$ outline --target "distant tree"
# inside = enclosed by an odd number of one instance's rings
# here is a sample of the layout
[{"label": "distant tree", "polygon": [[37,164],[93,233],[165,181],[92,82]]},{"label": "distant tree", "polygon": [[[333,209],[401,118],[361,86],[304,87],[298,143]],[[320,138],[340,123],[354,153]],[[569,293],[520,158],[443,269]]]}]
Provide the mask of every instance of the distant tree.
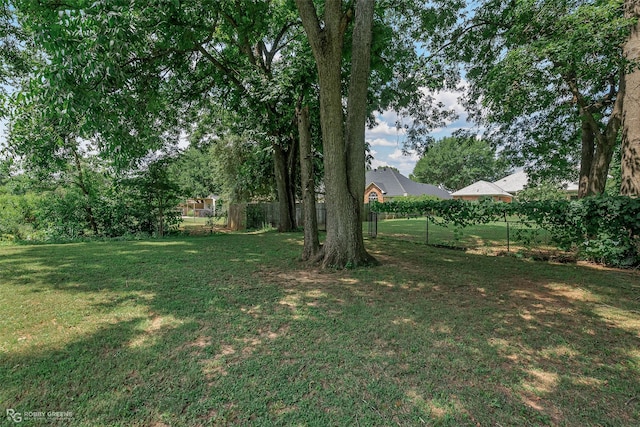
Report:
[{"label": "distant tree", "polygon": [[552,182],[547,181],[538,184],[534,186],[528,187],[518,193],[518,200],[521,201],[546,200],[562,200],[566,199],[566,194],[559,185]]},{"label": "distant tree", "polygon": [[169,164],[174,160],[170,158],[165,158],[156,160],[148,165],[144,171],[140,174],[140,181],[137,186],[145,197],[145,201],[149,210],[150,225],[150,229],[155,231],[159,237],[163,237],[167,230],[166,229],[167,218],[176,217],[175,213],[176,207],[180,199],[178,196],[178,187],[169,173]]},{"label": "distant tree", "polygon": [[447,59],[458,58],[465,64],[465,78],[469,83],[468,103],[476,120],[488,127],[492,139],[505,145],[508,152],[529,164],[536,164],[535,169],[567,179],[574,178],[576,164],[580,164],[580,196],[604,192],[611,159],[621,124],[625,61],[622,50],[631,20],[624,16],[621,0],[551,0],[533,1],[486,0],[475,3],[470,20],[460,20],[460,25],[439,48]]},{"label": "distant tree", "polygon": [[219,185],[221,195],[227,200],[234,202],[245,201],[255,199],[261,199],[274,200],[276,196],[272,185],[273,175],[273,159],[270,152],[266,150],[257,142],[247,135],[235,135],[231,134],[223,136],[208,147],[207,156],[211,161],[210,165],[215,182]]},{"label": "distant tree", "polygon": [[180,154],[170,167],[171,174],[178,188],[178,192],[184,197],[205,197],[212,194],[218,194],[221,190],[221,185],[219,182],[217,173],[212,156],[208,147],[198,147],[192,146]]},{"label": "distant tree", "polygon": [[496,156],[496,151],[487,141],[473,137],[463,137],[451,136],[437,141],[431,145],[417,163],[410,178],[419,182],[442,186],[450,190],[458,190],[479,180],[494,181],[502,177],[508,173],[510,168],[506,161]]},{"label": "distant tree", "polygon": [[12,160],[8,158],[4,158],[4,157],[0,151],[0,186],[4,186],[11,176],[12,168]]}]

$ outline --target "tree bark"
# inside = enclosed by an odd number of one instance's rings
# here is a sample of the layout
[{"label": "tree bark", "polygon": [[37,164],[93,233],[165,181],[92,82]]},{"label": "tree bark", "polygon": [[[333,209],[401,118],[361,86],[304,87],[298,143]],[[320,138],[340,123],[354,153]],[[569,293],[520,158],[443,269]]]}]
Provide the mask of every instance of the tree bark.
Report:
[{"label": "tree bark", "polygon": [[601,194],[605,192],[609,169],[619,130],[622,125],[623,105],[625,90],[625,82],[623,69],[621,67],[618,78],[618,84],[608,121],[603,129],[596,116],[602,113],[602,109],[611,102],[610,95],[605,96],[599,103],[590,105],[581,92],[575,72],[564,77],[576,101],[581,119],[582,146],[579,191],[579,197]]},{"label": "tree bark", "polygon": [[[620,194],[634,197],[640,197],[640,70],[637,65],[640,60],[640,20],[632,28],[628,39],[623,48],[624,58],[633,65],[632,71],[625,75],[626,90],[624,96],[623,130],[622,135],[621,187]],[[636,0],[625,0],[625,16],[630,17],[640,18],[640,2]]]},{"label": "tree bark", "polygon": [[160,191],[160,194],[158,198],[159,205],[158,210],[159,208],[158,217],[158,237],[162,238],[163,236],[164,238],[164,210],[162,193]]},{"label": "tree bark", "polygon": [[91,197],[84,178],[84,175],[78,152],[75,148],[71,148],[72,153],[74,157],[74,161],[78,175],[78,180],[77,184],[80,189],[85,197],[86,201],[85,210],[87,217],[89,223],[94,234],[94,235],[98,235],[98,228],[97,223],[94,216],[91,204]]},{"label": "tree bark", "polygon": [[299,142],[300,146],[299,155],[300,159],[304,225],[304,244],[302,258],[305,261],[317,258],[320,251],[317,214],[316,210],[315,189],[312,155],[312,140],[310,130],[309,111],[309,107],[300,107],[295,110],[298,121]]},{"label": "tree bark", "polygon": [[295,227],[295,198],[293,194],[292,188],[295,188],[293,182],[288,160],[289,152],[285,152],[283,148],[278,145],[273,145],[274,155],[274,172],[276,180],[276,184],[278,197],[279,215],[279,220],[278,231],[283,232],[292,231]]},{"label": "tree bark", "polygon": [[591,170],[592,166],[595,147],[595,137],[588,122],[583,118],[581,128],[581,158],[580,169],[579,184],[578,197],[581,198],[589,195]]},{"label": "tree bark", "polygon": [[589,181],[589,190],[587,195],[595,195],[604,193],[606,189],[606,183],[615,145],[615,138],[612,143],[608,140],[606,144],[597,144],[593,160],[591,167],[591,171]]},{"label": "tree bark", "polygon": [[323,139],[327,220],[327,235],[322,251],[322,266],[348,267],[370,264],[376,262],[367,252],[364,246],[360,214],[363,198],[365,169],[364,156],[364,129],[366,117],[366,98],[370,68],[370,47],[374,4],[374,0],[359,0],[355,2],[355,20],[353,41],[352,74],[347,103],[348,110],[346,130],[343,112],[341,72],[345,33],[349,21],[352,17],[352,10],[343,11],[343,1],[326,2],[323,20],[319,19],[312,0],[295,0],[315,58],[319,76],[321,129]]}]

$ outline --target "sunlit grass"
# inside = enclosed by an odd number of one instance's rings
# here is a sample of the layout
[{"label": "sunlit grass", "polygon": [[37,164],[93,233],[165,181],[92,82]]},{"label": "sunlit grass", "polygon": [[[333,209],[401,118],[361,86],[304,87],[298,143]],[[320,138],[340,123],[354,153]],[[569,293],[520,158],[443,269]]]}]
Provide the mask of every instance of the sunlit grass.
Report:
[{"label": "sunlit grass", "polygon": [[[511,252],[516,253],[529,250],[536,250],[553,251],[558,250],[553,246],[551,236],[548,231],[539,228],[533,224],[521,222],[514,218],[509,218],[509,223],[502,221],[464,227],[460,227],[453,224],[442,224],[430,220],[427,225],[427,217],[414,218],[379,219],[377,226],[377,232],[379,236],[430,244],[462,248],[479,253],[492,254]],[[364,232],[369,234],[369,223],[364,223]]]},{"label": "sunlit grass", "polygon": [[301,235],[269,233],[253,234],[217,234],[207,237],[184,237],[161,240],[0,247],[0,411],[72,411],[71,425],[174,426],[211,425],[502,425],[628,426],[640,424],[640,274],[628,272],[482,256],[384,238],[366,241],[369,249],[382,263],[381,267],[340,271],[323,271],[298,261]]}]

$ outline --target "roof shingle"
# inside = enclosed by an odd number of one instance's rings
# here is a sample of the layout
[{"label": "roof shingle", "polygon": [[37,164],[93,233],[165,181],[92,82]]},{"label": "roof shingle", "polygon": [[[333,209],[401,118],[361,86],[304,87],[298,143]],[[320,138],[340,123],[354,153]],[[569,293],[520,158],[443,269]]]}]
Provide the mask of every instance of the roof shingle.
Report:
[{"label": "roof shingle", "polygon": [[409,196],[432,195],[444,199],[451,199],[452,197],[450,193],[433,185],[420,183],[413,181],[391,168],[381,168],[366,172],[366,187],[374,183],[384,192],[386,197]]}]

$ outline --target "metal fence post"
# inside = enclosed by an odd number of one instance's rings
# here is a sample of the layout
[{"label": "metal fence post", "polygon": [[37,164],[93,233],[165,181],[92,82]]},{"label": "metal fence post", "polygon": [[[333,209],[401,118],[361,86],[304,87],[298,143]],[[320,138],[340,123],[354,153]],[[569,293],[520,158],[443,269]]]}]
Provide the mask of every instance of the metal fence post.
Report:
[{"label": "metal fence post", "polygon": [[426,215],[426,243],[428,246],[429,242],[429,215]]},{"label": "metal fence post", "polygon": [[505,219],[507,232],[507,252],[510,253],[510,232],[509,221]]},{"label": "metal fence post", "polygon": [[368,226],[369,236],[373,238],[377,238],[377,223],[378,219],[377,214],[376,212],[370,211],[369,214],[369,222]]}]

